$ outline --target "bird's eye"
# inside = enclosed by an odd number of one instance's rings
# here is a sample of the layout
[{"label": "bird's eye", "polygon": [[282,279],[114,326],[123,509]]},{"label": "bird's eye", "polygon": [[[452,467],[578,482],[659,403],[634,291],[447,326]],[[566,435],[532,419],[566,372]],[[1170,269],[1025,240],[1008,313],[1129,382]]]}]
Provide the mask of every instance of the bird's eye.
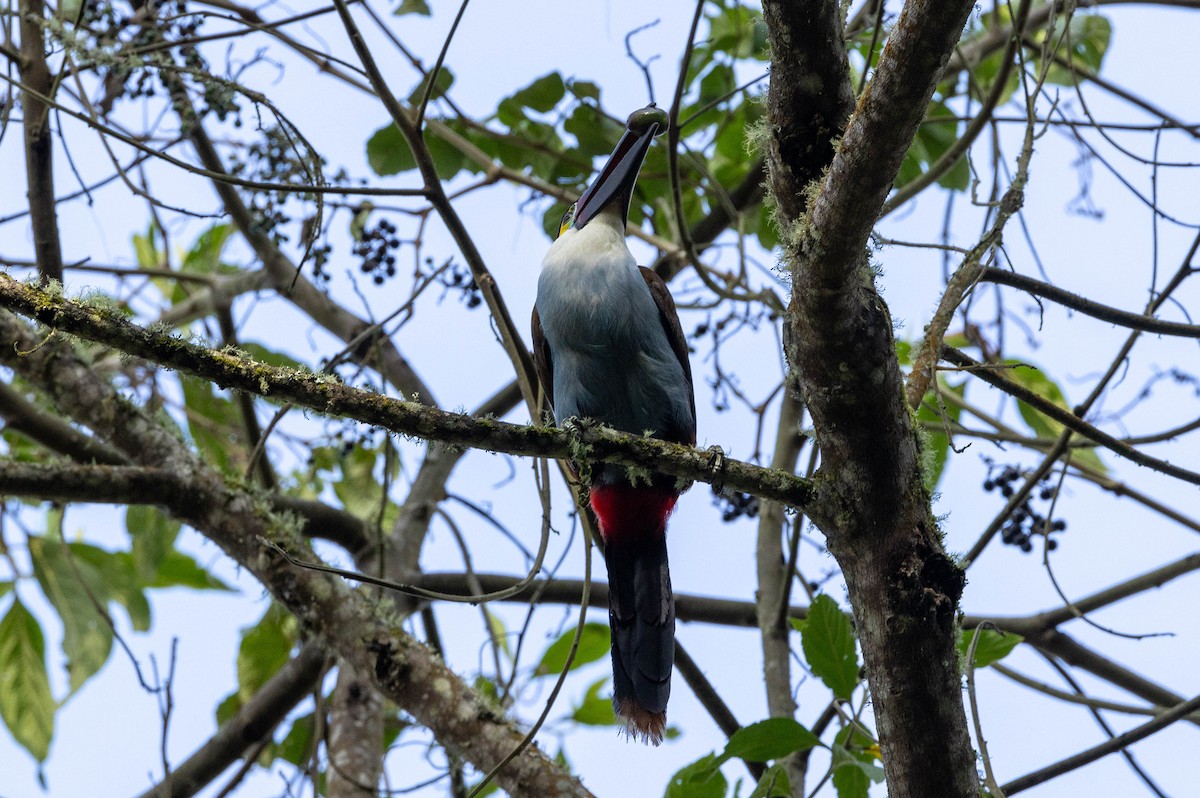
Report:
[{"label": "bird's eye", "polygon": [[560,225],[559,236],[560,236],[573,226],[575,214],[576,205],[572,204],[564,214],[561,220]]}]

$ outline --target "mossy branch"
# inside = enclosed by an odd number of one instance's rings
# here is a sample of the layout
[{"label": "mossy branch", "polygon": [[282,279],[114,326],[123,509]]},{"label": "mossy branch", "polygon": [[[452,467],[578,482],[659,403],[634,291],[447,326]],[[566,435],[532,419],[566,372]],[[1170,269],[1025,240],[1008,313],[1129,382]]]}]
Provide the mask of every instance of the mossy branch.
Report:
[{"label": "mossy branch", "polygon": [[399,434],[461,446],[525,456],[569,458],[587,450],[591,460],[656,471],[689,480],[705,482],[721,481],[726,487],[810,511],[815,490],[812,482],[787,473],[726,459],[719,473],[713,473],[710,452],[646,437],[626,434],[598,425],[579,425],[567,430],[521,425],[450,412],[344,385],[331,376],[259,363],[237,349],[215,350],[168,333],[135,325],[119,313],[73,299],[0,274],[0,305],[47,326],[211,382],[224,388],[242,390],[280,403],[290,402],[326,415],[349,418]]}]

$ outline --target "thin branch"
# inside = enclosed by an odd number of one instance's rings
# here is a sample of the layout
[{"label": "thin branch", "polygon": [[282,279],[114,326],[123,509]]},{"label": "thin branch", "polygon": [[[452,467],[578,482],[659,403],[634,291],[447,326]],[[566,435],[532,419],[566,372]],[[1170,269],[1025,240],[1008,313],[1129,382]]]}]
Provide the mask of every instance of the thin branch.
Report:
[{"label": "thin branch", "polygon": [[[1110,658],[1093,651],[1063,632],[1055,630],[1032,637],[1027,637],[1025,641],[1041,652],[1052,655],[1071,665],[1082,669],[1158,706],[1169,707],[1174,706],[1185,700],[1182,696],[1115,662]],[[1200,726],[1200,720],[1196,720],[1195,725]]]},{"label": "thin branch", "polygon": [[1087,315],[1115,325],[1145,332],[1189,338],[1200,338],[1200,325],[1166,321],[1143,314],[1134,313],[1110,307],[1041,281],[1006,270],[992,267],[984,269],[978,278],[980,282],[989,282],[1016,288],[1047,299]]},{"label": "thin branch", "polygon": [[433,68],[426,78],[426,85],[418,108],[414,125],[418,132],[422,129],[428,105],[435,90],[438,78],[450,45],[467,8],[469,0],[462,0],[457,13],[448,32]]},{"label": "thin branch", "polygon": [[1105,742],[1039,770],[1021,777],[1003,785],[1003,790],[1010,796],[1041,784],[1091,763],[1110,754],[1121,750],[1171,725],[1200,708],[1200,695],[1181,703],[1154,719],[1123,734],[1117,736]]},{"label": "thin branch", "polygon": [[[1014,670],[999,662],[994,662],[990,667],[997,672],[1017,683],[1043,694],[1061,701],[1083,705],[1093,709],[1147,716],[1158,716],[1169,710],[1165,707],[1157,706],[1138,706],[1105,700],[1064,691]],[[1194,723],[1200,722],[1200,712],[1187,719]]]},{"label": "thin branch", "polygon": [[1185,469],[1146,454],[1089,424],[1078,417],[1006,377],[986,364],[979,363],[965,354],[951,347],[943,347],[941,351],[944,358],[955,365],[969,368],[974,376],[1021,401],[1072,431],[1085,437],[1135,463],[1192,484],[1200,485],[1200,473]]},{"label": "thin branch", "polygon": [[269,679],[258,692],[218,729],[216,733],[186,760],[172,770],[167,778],[142,794],[139,798],[190,798],[219,776],[249,748],[260,741],[269,740],[273,731],[294,707],[309,695],[328,664],[327,653],[318,645],[311,643],[304,646],[295,657]]},{"label": "thin branch", "polygon": [[400,103],[391,91],[349,10],[345,0],[334,0],[341,21],[377,95],[409,145],[425,185],[427,197],[441,218],[467,264],[499,329],[501,341],[513,365],[526,402],[535,417],[537,412],[537,379],[531,355],[525,347],[499,292],[495,279],[488,269],[469,232],[446,195],[429,150],[422,137],[420,129],[413,124],[408,111]]},{"label": "thin branch", "polygon": [[18,431],[27,437],[58,453],[65,454],[82,463],[94,462],[109,465],[120,465],[128,462],[123,454],[103,441],[77,429],[64,419],[40,408],[27,399],[13,386],[0,382],[0,415],[5,421],[8,428]]},{"label": "thin branch", "polygon": [[[697,664],[682,645],[676,639],[674,666],[687,683],[700,703],[709,714],[725,736],[730,737],[742,727],[728,706]],[[762,763],[742,760],[755,781],[760,780],[765,772],[765,768]]]},{"label": "thin branch", "polygon": [[[129,465],[79,465],[68,463],[25,463],[0,459],[0,494],[51,501],[168,506],[184,499],[190,489],[185,478],[170,469]],[[370,542],[367,524],[348,512],[316,501],[270,493],[264,498],[276,512],[294,514],[301,522],[299,532],[307,538],[327,540],[336,543],[352,554],[365,550]],[[90,450],[78,451],[72,441],[64,441],[61,451],[86,455]],[[106,447],[105,453],[121,457],[121,462],[128,462],[120,452]]]},{"label": "thin branch", "polygon": [[[1012,35],[1001,61],[1001,65],[988,94],[984,99],[978,111],[961,135],[956,138],[952,145],[933,162],[923,173],[899,188],[885,203],[880,216],[886,216],[907,202],[950,171],[961,158],[965,156],[974,142],[989,124],[994,110],[1007,90],[1008,78],[1014,68],[1016,51],[1020,41],[1020,35]],[[1028,15],[1031,0],[1021,0],[1015,20],[1016,30],[1022,30]]]},{"label": "thin branch", "polygon": [[21,77],[26,178],[33,242],[42,283],[63,280],[63,268],[54,189],[53,162],[53,140],[50,127],[49,108],[45,101],[53,91],[54,80],[47,63],[44,47],[43,19],[45,12],[44,0],[20,0],[21,57],[17,62],[20,67]]}]

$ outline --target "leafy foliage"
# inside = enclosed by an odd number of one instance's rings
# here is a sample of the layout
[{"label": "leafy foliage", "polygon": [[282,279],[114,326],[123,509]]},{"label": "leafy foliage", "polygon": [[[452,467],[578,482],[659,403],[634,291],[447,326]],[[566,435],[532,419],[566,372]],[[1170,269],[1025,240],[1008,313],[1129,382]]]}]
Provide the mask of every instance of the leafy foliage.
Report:
[{"label": "leafy foliage", "polygon": [[[819,744],[819,738],[794,719],[781,717],[767,719],[742,728],[733,734],[720,754],[709,754],[683,768],[674,775],[668,785],[666,795],[675,798],[702,798],[719,795],[723,797],[727,788],[727,781],[719,769],[723,764],[734,757],[761,763],[781,759],[794,753],[805,751]],[[766,797],[780,794],[787,795],[787,779],[786,772],[779,768],[770,768],[760,779],[753,794]]]},{"label": "leafy foliage", "polygon": [[[182,524],[152,506],[130,506],[124,515],[129,550],[113,551],[64,539],[61,528],[28,537],[30,573],[0,583],[0,601],[15,593],[0,624],[0,716],[18,741],[40,762],[47,757],[57,708],[47,676],[43,624],[18,598],[21,590],[41,590],[61,625],[70,696],[102,668],[113,650],[112,606],[122,606],[136,632],[149,630],[153,621],[146,591],[154,588],[229,589],[178,547]],[[428,97],[428,128],[422,132],[437,175],[455,190],[506,176],[531,193],[522,208],[541,219],[551,238],[571,197],[583,189],[623,131],[623,116],[605,105],[601,83],[557,68],[504,95],[481,118],[467,118],[450,100],[457,77],[445,67],[407,84],[407,102],[414,107]],[[651,150],[633,199],[629,221],[671,241],[716,211],[729,209],[732,191],[761,185],[762,154],[754,139],[763,122],[764,69],[770,55],[761,11],[723,0],[704,6],[705,23],[693,46],[678,116],[680,139],[678,210],[663,147]],[[400,514],[388,488],[407,474],[391,441],[314,438],[297,442],[312,458],[283,481],[282,493],[321,501],[386,530]],[[239,397],[191,377],[164,377],[144,366],[122,364],[117,383],[166,406],[162,417],[232,482],[245,479],[251,441]],[[734,757],[770,764],[751,798],[790,794],[791,786],[779,760],[823,744],[808,728],[789,718],[771,718],[738,730],[723,747],[674,774],[667,796],[725,796],[731,787],[720,768]],[[247,272],[229,263],[244,245],[232,223],[207,224],[187,248],[171,243],[172,226],[156,221],[131,239],[135,264],[147,271],[168,309],[192,299],[204,279]],[[1001,53],[994,53],[938,86],[894,184],[901,188],[924,174],[961,142],[971,110],[1002,74]],[[806,664],[839,701],[851,701],[860,683],[860,666],[852,621],[831,597],[821,594],[797,628]],[[244,630],[237,654],[238,686],[217,711],[219,721],[232,716],[287,660],[301,636],[291,615],[272,604],[258,623]],[[1042,66],[1038,43],[1066,42],[1066,61],[1048,67],[1048,81],[1067,87],[1100,70],[1113,35],[1110,20],[1096,13],[1077,13],[1066,27],[1033,33],[1022,49],[1032,75]],[[831,745],[832,783],[840,798],[866,796],[870,784],[882,781],[877,744],[866,733],[847,724]],[[398,129],[389,123],[373,131],[365,143],[367,163],[376,176],[413,181],[418,162]],[[308,766],[321,742],[319,719],[311,713],[290,719],[258,761]],[[948,462],[951,442],[938,425],[960,420],[961,407],[930,394],[916,416],[928,424],[926,486],[935,490]],[[736,210],[733,234],[718,243],[744,258],[747,239],[772,252],[781,244],[769,203],[757,202]],[[615,725],[606,677],[592,681],[567,717],[570,723],[593,727]],[[975,665],[984,668],[1009,654],[1020,637],[977,629],[962,636],[958,650],[964,655],[978,636]],[[582,627],[571,672],[607,657],[608,626],[590,622]],[[499,611],[483,608],[491,641],[517,675],[520,647]],[[549,644],[532,670],[533,680],[562,672],[577,631],[569,629]],[[1057,380],[1039,369],[1017,368],[1008,374],[1059,407],[1070,407]],[[6,457],[17,462],[47,462],[46,449],[11,428],[2,431]],[[855,66],[872,69],[887,38],[865,28],[850,41]],[[938,174],[937,184],[951,192],[969,190],[973,174],[965,155]],[[962,38],[964,48],[1010,20],[1007,7],[977,16]],[[477,692],[507,707],[514,686],[500,673],[476,677]],[[1057,437],[1062,426],[1022,403],[1021,420],[1039,438]],[[241,347],[260,361],[295,369],[307,365],[256,342]],[[355,240],[362,243],[372,205],[341,203]],[[430,17],[432,8],[426,0],[398,0],[396,17]],[[283,211],[276,217],[255,208],[258,220],[278,244]],[[938,377],[937,391],[965,399],[966,383]],[[1074,449],[1075,462],[1104,472],[1104,465],[1091,449]],[[1016,69],[1009,71],[1000,103],[1015,98],[1022,85]],[[258,124],[263,138],[288,136],[288,127]],[[249,177],[276,179],[280,175],[247,163]],[[322,235],[314,212],[302,240]],[[82,15],[96,15],[103,3],[75,4]],[[898,357],[908,365],[908,344],[898,341]],[[161,274],[176,267],[194,283]],[[392,712],[388,745],[401,728]],[[421,208],[419,240],[430,215]],[[188,322],[184,332],[204,331],[203,324]],[[216,81],[204,93],[218,99]]]},{"label": "leafy foliage", "polygon": [[833,692],[837,698],[848,700],[859,681],[859,666],[853,628],[850,619],[827,594],[815,597],[800,630],[803,650],[809,667]]}]

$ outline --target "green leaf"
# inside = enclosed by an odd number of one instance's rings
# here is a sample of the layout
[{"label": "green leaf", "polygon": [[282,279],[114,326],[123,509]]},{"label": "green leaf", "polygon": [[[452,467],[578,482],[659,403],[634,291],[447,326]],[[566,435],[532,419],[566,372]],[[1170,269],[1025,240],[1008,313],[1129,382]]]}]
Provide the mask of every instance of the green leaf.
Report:
[{"label": "green leaf", "polygon": [[985,628],[964,631],[957,643],[957,647],[965,665],[973,640],[978,636],[979,640],[975,647],[974,664],[976,668],[986,667],[1006,657],[1024,638],[1017,634]]},{"label": "green leaf", "polygon": [[566,87],[561,74],[555,71],[538,78],[511,96],[512,100],[522,106],[543,113],[551,111],[565,97]]},{"label": "green leaf", "polygon": [[411,14],[416,14],[426,16],[431,16],[431,10],[426,0],[402,0],[393,13],[396,17]]},{"label": "green leaf", "polygon": [[613,708],[611,697],[601,695],[601,690],[609,683],[609,677],[605,676],[595,682],[589,687],[581,704],[573,709],[571,718],[578,723],[593,726],[609,726],[617,723]]},{"label": "green leaf", "polygon": [[[934,100],[929,104],[925,120],[919,127],[895,181],[895,186],[901,186],[917,178],[941,157],[959,139],[959,123],[953,119],[954,113],[940,101]],[[968,187],[970,179],[969,168],[965,156],[959,157],[950,168],[937,179],[940,186],[955,190],[963,190]],[[931,119],[950,118],[943,122],[927,121]]]},{"label": "green leaf", "polygon": [[[1015,368],[1005,369],[1005,374],[1011,379],[1052,404],[1066,410],[1070,409],[1060,387],[1038,367],[1025,361],[1013,359],[1007,359],[1002,362]],[[1049,418],[1023,402],[1018,405],[1020,414],[1032,431],[1042,437],[1054,437],[1063,429],[1062,424]]]},{"label": "green leaf", "polygon": [[708,17],[710,25],[709,46],[715,50],[724,51],[739,59],[751,58],[762,60],[767,57],[767,31],[760,12],[739,4],[732,4],[716,14]]},{"label": "green leaf", "polygon": [[243,432],[238,409],[230,399],[216,393],[211,382],[183,375],[180,380],[187,412],[188,430],[197,447],[208,461],[214,464],[225,474],[242,473],[241,462],[243,458],[238,456]]},{"label": "green leaf", "polygon": [[163,562],[174,547],[175,542],[182,525],[151,505],[132,505],[127,508],[125,521],[127,530],[132,538],[132,554],[139,579],[146,583],[152,582]]},{"label": "green leaf", "polygon": [[[345,510],[373,525],[378,521],[381,509],[383,513],[382,528],[390,528],[399,511],[398,506],[390,500],[382,502],[383,487],[381,483],[382,469],[378,467],[386,460],[390,468],[390,477],[394,480],[399,466],[397,457],[385,458],[383,448],[371,448],[356,446],[336,459],[335,464],[341,473],[341,478],[333,483],[334,492],[341,501]],[[381,447],[387,447],[391,444],[385,440]]]},{"label": "green leaf", "polygon": [[13,583],[10,581],[0,581],[0,597],[2,597],[13,589]]},{"label": "green leaf", "polygon": [[581,152],[586,157],[590,158],[607,154],[611,151],[624,129],[589,104],[579,104],[563,124],[563,130],[575,138]]},{"label": "green leaf", "polygon": [[426,142],[436,172],[442,180],[448,180],[458,174],[462,169],[467,168],[468,158],[456,147],[438,136],[431,134],[426,137]]},{"label": "green leaf", "polygon": [[758,782],[749,798],[789,798],[792,794],[790,783],[785,766],[780,762],[768,768]]},{"label": "green leaf", "polygon": [[17,599],[0,622],[0,715],[15,740],[41,763],[46,759],[53,734],[56,706],[51,694],[45,662],[44,637],[36,620]]},{"label": "green leaf", "polygon": [[30,536],[28,546],[35,576],[44,593],[59,615],[64,627],[62,648],[66,657],[70,688],[72,694],[105,664],[111,651],[114,635],[109,623],[100,613],[108,602],[109,591],[100,573],[89,563],[73,556],[66,544],[43,537]]},{"label": "green leaf", "polygon": [[[610,631],[607,624],[599,623],[585,623],[581,631],[579,645],[571,665],[571,670],[604,657],[610,650]],[[560,673],[566,665],[567,660],[575,635],[575,629],[573,628],[563,634],[546,649],[534,672],[535,676],[542,676]]]},{"label": "green leaf", "polygon": [[727,95],[737,86],[737,82],[733,67],[727,63],[714,63],[699,81],[699,91],[698,104],[703,105],[710,104]]},{"label": "green leaf", "polygon": [[193,589],[231,591],[233,588],[210,573],[187,554],[174,549],[164,558],[154,579],[147,587],[158,588],[184,587]]},{"label": "green leaf", "polygon": [[[989,96],[993,88],[1003,66],[1006,50],[1003,49],[983,59],[972,71],[972,82],[977,85],[981,96]],[[1009,70],[1005,85],[997,102],[997,107],[1004,105],[1012,96],[1020,86],[1020,71],[1016,67]],[[1004,14],[1006,23],[1008,15]]]},{"label": "green leaf", "polygon": [[158,233],[157,228],[152,222],[145,235],[134,235],[132,241],[136,259],[139,268],[147,269],[160,267],[165,260],[165,255],[157,249]]},{"label": "green leaf", "polygon": [[567,88],[575,97],[581,100],[590,99],[598,102],[601,95],[601,90],[598,84],[590,81],[585,81],[572,79],[567,81]]},{"label": "green leaf", "polygon": [[872,754],[866,753],[858,753],[850,751],[841,745],[836,744],[831,747],[832,757],[833,782],[839,798],[866,798],[870,783],[882,783],[884,779],[884,771],[874,763]]},{"label": "green leaf", "polygon": [[511,98],[504,98],[498,103],[496,115],[496,119],[503,125],[511,129],[515,128],[528,119],[521,105]]},{"label": "green leaf", "polygon": [[835,601],[827,595],[820,595],[812,603],[801,634],[802,647],[810,669],[831,689],[836,697],[848,700],[858,683],[859,666],[851,621],[840,609]]},{"label": "green leaf", "polygon": [[[456,79],[451,71],[444,66],[438,72],[434,83],[434,87],[429,98],[430,103],[445,95]],[[418,83],[408,97],[408,104],[414,107],[418,106],[424,97],[425,89],[429,81],[429,75],[425,75]]]},{"label": "green leaf", "polygon": [[137,574],[132,555],[128,552],[111,552],[86,544],[77,542],[68,544],[71,553],[78,561],[87,563],[100,574],[109,598],[121,604],[127,611],[133,628],[140,632],[148,631],[151,623],[151,609],[145,597],[142,583]]},{"label": "green leaf", "polygon": [[224,724],[230,720],[242,706],[243,702],[238,691],[236,690],[218,704],[215,714],[217,725],[219,726]]},{"label": "green leaf", "polygon": [[[1011,379],[1047,401],[1067,411],[1072,410],[1060,386],[1055,382],[1039,367],[1027,361],[1012,359],[1001,361],[1016,368],[1006,369],[1004,373]],[[1022,418],[1028,426],[1037,436],[1045,438],[1057,438],[1065,428],[1061,423],[1045,415],[1023,402],[1018,402],[1018,409]],[[1094,449],[1088,448],[1072,449],[1071,456],[1072,460],[1097,470],[1102,473],[1107,473],[1107,469]]]},{"label": "green leaf", "polygon": [[[1101,14],[1074,14],[1057,48],[1060,55],[1066,57],[1070,63],[1085,74],[1098,74],[1111,41],[1112,31],[1111,22]],[[1072,86],[1085,79],[1073,75],[1071,71],[1054,63],[1049,69],[1047,75],[1047,82],[1068,86]],[[1038,38],[1043,41],[1047,34],[1043,32]],[[1059,33],[1054,33],[1055,38],[1059,39]]]},{"label": "green leaf", "polygon": [[490,610],[485,606],[483,610],[484,617],[488,628],[490,640],[494,645],[498,646],[501,651],[510,658],[512,653],[510,648],[508,631],[502,618],[497,614]]},{"label": "green leaf", "polygon": [[191,249],[185,256],[182,266],[182,271],[190,273],[203,274],[217,274],[220,269],[220,257],[225,246],[235,231],[231,224],[216,224],[204,231],[198,236]]},{"label": "green leaf", "polygon": [[10,427],[5,427],[0,433],[0,437],[6,445],[5,457],[10,461],[28,463],[43,462],[47,461],[47,451],[32,439],[21,432]]},{"label": "green leaf", "polygon": [[257,624],[244,630],[237,658],[237,665],[239,685],[238,696],[242,702],[247,701],[257,693],[269,678],[288,662],[291,650],[297,639],[297,620],[278,604],[272,604]]},{"label": "green leaf", "polygon": [[394,124],[388,124],[375,132],[368,140],[366,145],[368,164],[375,173],[381,176],[388,176],[416,169],[416,161],[407,142]]},{"label": "green leaf", "polygon": [[833,771],[832,782],[837,794],[838,798],[868,798],[870,781],[867,775],[858,768],[851,766],[847,767],[840,767]]},{"label": "green leaf", "polygon": [[312,753],[312,743],[315,727],[313,714],[309,713],[292,721],[291,727],[277,747],[277,756],[290,763],[297,766],[303,766],[307,763]]},{"label": "green leaf", "polygon": [[790,718],[779,717],[764,720],[739,729],[730,738],[722,754],[719,758],[722,762],[734,757],[756,762],[766,762],[784,757],[794,752],[807,750],[819,744],[819,739],[803,725]]},{"label": "green leaf", "polygon": [[664,798],[724,798],[728,789],[728,783],[719,768],[720,764],[712,753],[686,766],[674,774],[669,781]]},{"label": "green leaf", "polygon": [[781,241],[772,209],[769,203],[761,203],[758,210],[757,236],[762,247],[770,252],[780,245]]}]

